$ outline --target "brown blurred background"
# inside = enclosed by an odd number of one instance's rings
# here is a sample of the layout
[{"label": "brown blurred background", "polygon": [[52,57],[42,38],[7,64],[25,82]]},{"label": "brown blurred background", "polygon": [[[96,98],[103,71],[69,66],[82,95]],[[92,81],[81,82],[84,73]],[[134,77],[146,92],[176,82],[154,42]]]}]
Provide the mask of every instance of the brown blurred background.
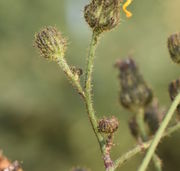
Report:
[{"label": "brown blurred background", "polygon": [[[91,32],[84,20],[83,15],[83,6],[88,3],[88,0],[0,0],[0,147],[10,159],[22,161],[23,165],[25,171],[47,171],[51,170],[60,171],[68,171],[72,166],[77,165],[87,166],[94,171],[103,171],[103,166],[97,142],[87,118],[86,112],[83,103],[77,94],[71,87],[61,71],[55,63],[48,62],[41,58],[37,52],[32,46],[34,33],[38,31],[41,27],[50,25],[58,27],[68,39],[70,43],[66,57],[69,63],[84,68]],[[132,114],[123,109],[119,104],[118,99],[118,95],[119,87],[117,77],[117,71],[112,67],[117,58],[124,58],[128,55],[133,55],[139,66],[146,80],[154,90],[155,95],[159,98],[160,104],[168,107],[170,104],[167,88],[170,81],[179,77],[180,73],[179,67],[171,62],[168,52],[166,43],[168,35],[172,33],[180,30],[180,14],[179,10],[180,4],[180,0],[162,0],[140,1],[134,0],[132,4],[129,8],[133,13],[133,17],[128,20],[122,12],[120,26],[112,32],[108,33],[102,38],[97,51],[94,75],[94,103],[98,116],[110,115],[112,114],[118,117],[120,121],[120,127],[119,131],[116,135],[116,147],[114,148],[113,157],[115,158],[134,146],[136,142],[131,136],[128,129],[127,122]],[[164,171],[174,171],[180,169],[180,131],[161,143],[158,153],[163,160]],[[135,171],[143,156],[139,155],[118,170],[125,171]],[[153,167],[148,170],[153,171]]]}]

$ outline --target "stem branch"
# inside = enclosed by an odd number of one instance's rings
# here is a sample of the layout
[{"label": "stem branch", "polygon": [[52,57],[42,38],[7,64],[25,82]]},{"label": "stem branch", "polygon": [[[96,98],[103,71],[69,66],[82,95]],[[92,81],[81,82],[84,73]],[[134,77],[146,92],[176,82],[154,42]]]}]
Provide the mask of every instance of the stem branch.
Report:
[{"label": "stem branch", "polygon": [[[142,144],[143,145],[138,145],[134,148],[117,159],[114,163],[114,169],[119,168],[117,167],[121,166],[128,161],[133,157],[138,154],[144,150],[148,149],[150,145],[152,142],[152,140],[149,140],[149,141]],[[175,125],[170,127],[170,129],[169,127],[165,133],[164,133],[162,137],[164,138],[165,137],[169,136],[176,131],[180,129],[180,123],[179,123]]]},{"label": "stem branch", "polygon": [[179,104],[180,100],[180,94],[178,94],[172,104],[169,110],[161,124],[160,127],[157,132],[147,153],[143,161],[138,170],[139,171],[144,171],[146,170],[149,163],[161,139],[165,130],[169,123],[176,109]]},{"label": "stem branch", "polygon": [[85,94],[83,90],[79,81],[80,80],[75,79],[75,77],[66,61],[63,57],[59,59],[58,62],[58,63],[60,67],[64,72],[70,81],[73,86],[83,98],[85,98]]},{"label": "stem branch", "polygon": [[[138,113],[136,115],[136,120],[139,127],[139,132],[140,130],[141,137],[143,141],[144,142],[145,142],[149,139],[148,138],[146,131],[146,126],[144,120],[144,109],[140,109]],[[158,155],[154,153],[153,157],[153,161],[156,171],[162,171],[162,168],[161,161]]]}]

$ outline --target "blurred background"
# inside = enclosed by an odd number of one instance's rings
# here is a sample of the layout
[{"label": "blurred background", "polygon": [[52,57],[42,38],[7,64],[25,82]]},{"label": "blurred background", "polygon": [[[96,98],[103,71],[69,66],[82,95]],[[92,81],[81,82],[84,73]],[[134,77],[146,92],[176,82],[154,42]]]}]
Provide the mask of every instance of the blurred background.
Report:
[{"label": "blurred background", "polygon": [[[58,27],[69,41],[68,51],[66,57],[69,63],[84,68],[86,60],[91,33],[90,29],[85,22],[83,16],[83,7],[89,2],[87,0],[0,0],[0,147],[11,160],[18,160],[23,162],[23,167],[25,171],[47,171],[51,170],[58,171],[68,171],[74,166],[81,165],[92,169],[92,171],[103,171],[103,165],[97,141],[89,123],[84,105],[81,99],[71,87],[61,71],[55,63],[48,62],[41,58],[33,46],[34,33],[38,31],[44,26],[52,25]],[[98,116],[114,115],[120,119],[120,127],[118,133],[116,133],[116,146],[113,151],[113,158],[117,157],[133,147],[136,143],[130,134],[127,123],[132,114],[121,107],[118,102],[119,84],[117,77],[118,73],[113,66],[115,62],[118,58],[124,58],[131,54],[137,62],[146,80],[153,89],[155,94],[159,99],[162,106],[170,106],[170,101],[168,91],[168,85],[170,81],[179,77],[180,73],[179,67],[171,62],[167,48],[167,39],[168,35],[180,30],[180,14],[179,12],[180,0],[163,0],[140,1],[134,0],[132,4],[128,9],[133,12],[133,17],[128,20],[122,12],[121,17],[121,23],[118,28],[111,32],[107,33],[101,40],[97,52],[94,70],[94,103]],[[180,150],[179,146],[180,140],[180,131],[162,142],[158,152],[163,161],[164,171],[173,171],[180,167]],[[119,170],[123,171],[135,171],[142,158],[142,154],[132,159]],[[148,170],[153,170],[153,167]]]}]

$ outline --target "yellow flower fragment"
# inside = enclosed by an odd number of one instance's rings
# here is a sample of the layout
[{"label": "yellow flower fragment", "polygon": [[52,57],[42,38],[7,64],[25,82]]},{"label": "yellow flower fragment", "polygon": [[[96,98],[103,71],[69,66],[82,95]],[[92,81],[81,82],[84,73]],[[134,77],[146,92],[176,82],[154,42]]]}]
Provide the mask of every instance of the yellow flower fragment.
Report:
[{"label": "yellow flower fragment", "polygon": [[127,8],[132,2],[132,0],[127,0],[123,6],[123,10],[126,14],[126,15],[129,19],[132,15],[132,13],[131,12],[127,10]]}]

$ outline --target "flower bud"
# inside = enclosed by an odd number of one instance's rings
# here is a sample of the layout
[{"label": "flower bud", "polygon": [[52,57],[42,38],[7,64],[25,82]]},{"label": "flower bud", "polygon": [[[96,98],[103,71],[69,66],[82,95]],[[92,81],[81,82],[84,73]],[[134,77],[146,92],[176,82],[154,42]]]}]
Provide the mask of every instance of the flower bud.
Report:
[{"label": "flower bud", "polygon": [[138,139],[139,135],[139,130],[136,120],[137,119],[133,116],[129,121],[128,123],[129,127],[130,130],[133,137],[137,139]]},{"label": "flower bud", "polygon": [[41,31],[35,35],[35,41],[34,45],[40,50],[41,55],[45,58],[49,60],[56,61],[58,60],[58,58],[64,57],[64,54],[66,50],[66,41],[62,36],[60,32],[54,27],[49,26],[44,28]]},{"label": "flower bud", "polygon": [[165,115],[165,111],[164,109],[159,107],[158,101],[159,100],[155,99],[154,100],[145,110],[145,114],[144,119],[148,126],[149,127],[150,133],[154,134],[157,130]]},{"label": "flower bud", "polygon": [[130,58],[124,60],[120,60],[116,63],[116,67],[119,69],[120,73],[119,76],[121,89],[120,94],[120,101],[121,103],[124,107],[134,111],[135,110],[136,111],[140,108],[147,106],[151,101],[153,96],[153,94],[151,90],[147,85],[139,71],[134,61]]},{"label": "flower bud", "polygon": [[104,31],[110,30],[117,26],[119,24],[120,16],[120,0],[92,0],[92,2],[88,5],[85,6],[84,11],[84,16],[86,21],[93,30],[99,33],[100,33]]},{"label": "flower bud", "polygon": [[169,36],[168,41],[168,47],[171,58],[175,63],[180,63],[180,31],[179,33],[171,34],[173,35]]},{"label": "flower bud", "polygon": [[[178,79],[173,81],[172,81],[169,86],[169,94],[172,101],[174,100],[176,96],[180,93],[180,79]],[[180,116],[180,103],[177,108],[177,111]]]},{"label": "flower bud", "polygon": [[100,120],[99,120],[98,124],[98,128],[99,132],[101,132],[107,134],[113,133],[118,130],[119,124],[118,119],[113,116],[114,117],[108,118],[104,118]]},{"label": "flower bud", "polygon": [[80,77],[81,75],[82,77],[83,71],[81,68],[74,67],[76,66],[71,66],[70,68],[75,77],[75,78],[77,81]]}]

